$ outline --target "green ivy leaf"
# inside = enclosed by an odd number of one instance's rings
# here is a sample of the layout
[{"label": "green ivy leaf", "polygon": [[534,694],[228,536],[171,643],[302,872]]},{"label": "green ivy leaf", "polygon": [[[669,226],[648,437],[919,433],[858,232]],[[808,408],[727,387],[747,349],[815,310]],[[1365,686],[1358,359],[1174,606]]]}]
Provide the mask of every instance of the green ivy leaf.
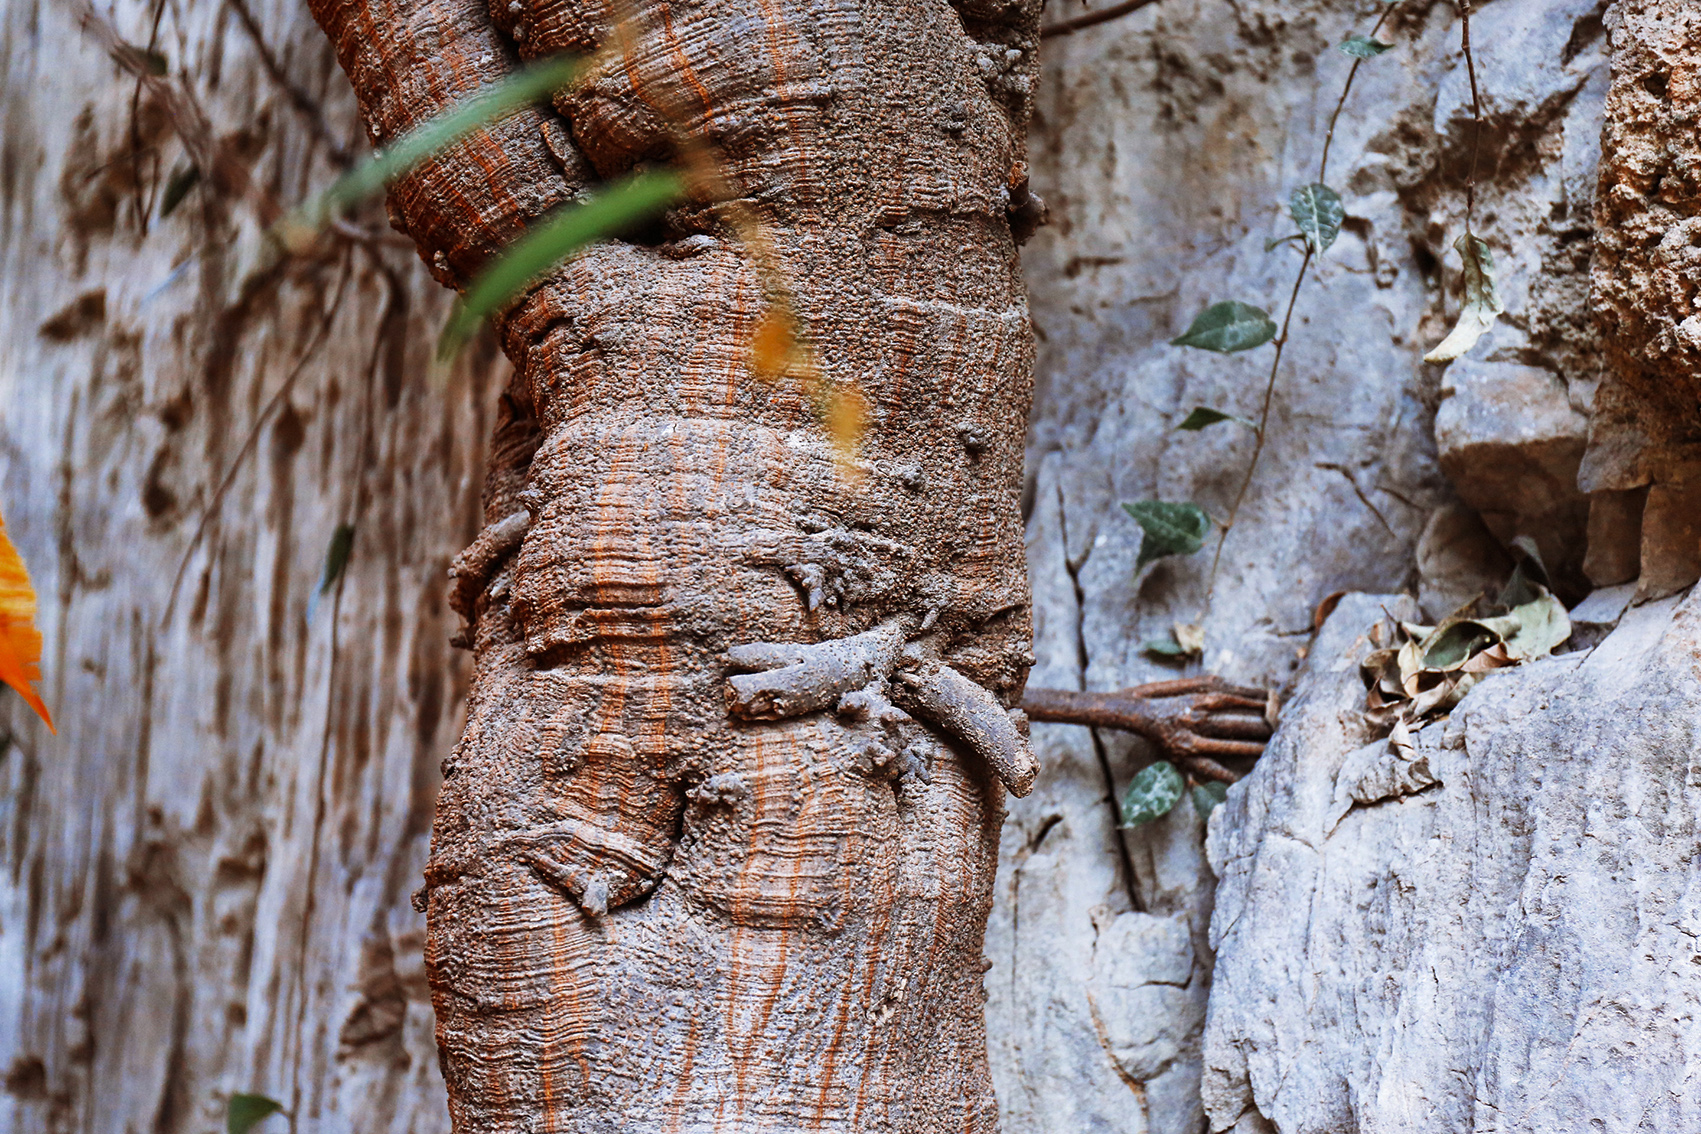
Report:
[{"label": "green ivy leaf", "polygon": [[1136,566],[1137,571],[1153,560],[1162,557],[1196,552],[1202,547],[1204,538],[1211,528],[1211,520],[1205,511],[1193,503],[1175,503],[1150,500],[1123,504],[1124,509],[1140,524],[1143,536]]},{"label": "green ivy leaf", "polygon": [[592,242],[622,230],[671,204],[683,194],[683,180],[672,171],[648,171],[629,177],[560,210],[506,250],[473,282],[451,317],[439,343],[439,359],[449,357],[470,338],[480,321],[523,291],[537,277]]},{"label": "green ivy leaf", "polygon": [[1186,657],[1189,653],[1186,648],[1172,638],[1154,638],[1146,641],[1141,645],[1142,652],[1160,657],[1174,659]]},{"label": "green ivy leaf", "polygon": [[1392,49],[1393,45],[1363,35],[1353,35],[1337,45],[1337,50],[1360,60],[1372,58]]},{"label": "green ivy leaf", "polygon": [[354,541],[355,529],[353,525],[342,522],[334,531],[328,547],[320,584],[318,590],[319,595],[328,593],[343,575],[350,558]]},{"label": "green ivy leaf", "polygon": [[1226,421],[1231,421],[1256,430],[1256,424],[1250,420],[1205,406],[1195,406],[1186,418],[1176,428],[1180,430],[1199,431],[1211,425]]},{"label": "green ivy leaf", "polygon": [[177,167],[167,180],[161,195],[159,211],[159,218],[163,220],[171,215],[200,180],[201,172],[197,164],[190,163]]},{"label": "green ivy leaf", "polygon": [[1192,347],[1223,353],[1229,353],[1251,349],[1271,340],[1277,332],[1276,325],[1262,309],[1237,301],[1224,301],[1212,305],[1195,318],[1185,333],[1171,341],[1171,345]]},{"label": "green ivy leaf", "polygon": [[1451,332],[1434,348],[1422,357],[1425,362],[1438,363],[1454,360],[1468,351],[1493,324],[1496,318],[1504,309],[1495,287],[1493,258],[1488,244],[1467,232],[1456,241],[1454,247],[1460,252],[1463,262],[1463,301],[1457,323]]},{"label": "green ivy leaf", "polygon": [[1167,761],[1157,761],[1135,775],[1124,798],[1122,809],[1122,826],[1136,827],[1161,817],[1169,812],[1181,798],[1186,789],[1185,780],[1177,769]]},{"label": "green ivy leaf", "polygon": [[164,77],[169,71],[169,63],[165,55],[156,50],[123,43],[112,50],[112,58],[123,68],[138,76]]},{"label": "green ivy leaf", "polygon": [[1228,785],[1219,781],[1212,780],[1199,783],[1192,788],[1191,795],[1195,809],[1203,819],[1208,819],[1212,811],[1226,800]]},{"label": "green ivy leaf", "polygon": [[247,1134],[259,1122],[282,1109],[281,1103],[266,1096],[255,1094],[235,1094],[228,1100],[226,1124],[227,1134]]},{"label": "green ivy leaf", "polygon": [[1338,237],[1344,217],[1344,206],[1338,194],[1323,183],[1313,183],[1296,188],[1290,196],[1290,214],[1300,229],[1306,241],[1314,251],[1320,253],[1328,249]]}]

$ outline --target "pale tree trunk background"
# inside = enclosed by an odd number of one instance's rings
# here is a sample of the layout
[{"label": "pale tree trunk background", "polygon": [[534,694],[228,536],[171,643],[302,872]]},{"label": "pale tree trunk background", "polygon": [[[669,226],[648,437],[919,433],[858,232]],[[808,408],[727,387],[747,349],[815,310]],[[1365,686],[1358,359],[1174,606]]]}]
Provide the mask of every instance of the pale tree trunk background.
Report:
[{"label": "pale tree trunk background", "polygon": [[[427,365],[448,298],[375,212],[361,218],[381,240],[336,243],[316,258],[268,262],[255,203],[215,192],[206,178],[162,221],[160,195],[186,150],[159,95],[115,65],[69,4],[25,2],[0,12],[5,68],[0,357],[6,518],[41,593],[47,697],[57,711],[58,738],[7,703],[8,740],[0,764],[5,879],[0,894],[0,1127],[21,1131],[200,1131],[222,1126],[224,1094],[256,1090],[287,1102],[300,1130],[434,1130],[447,1126],[421,961],[423,921],[407,901],[420,882],[440,761],[459,734],[468,665],[447,643],[457,621],[445,602],[445,568],[478,528],[484,453],[503,364],[488,341],[440,376]],[[334,175],[333,155],[365,151],[347,83],[304,6],[261,3],[120,4],[109,18],[126,41],[156,49],[261,195],[292,204]],[[343,585],[313,598],[329,544],[342,523],[357,528]]]},{"label": "pale tree trunk background", "polygon": [[[1204,664],[1239,680],[1298,681],[1299,705],[1262,769],[1212,821],[1211,860],[1229,881],[1212,931],[1212,869],[1190,803],[1142,833],[1117,835],[1105,797],[1151,754],[1110,735],[1036,727],[1040,786],[1010,809],[988,942],[988,1039],[1004,1128],[1010,1132],[1387,1129],[1683,1129],[1693,1125],[1696,892],[1694,623],[1694,423],[1681,400],[1647,411],[1661,373],[1694,387],[1684,242],[1658,244],[1697,215],[1692,175],[1700,41],[1685,0],[1500,0],[1478,5],[1479,68],[1490,118],[1477,224],[1501,261],[1508,316],[1471,356],[1443,372],[1416,362],[1448,320],[1470,126],[1452,5],[1411,2],[1387,30],[1399,50],[1364,66],[1330,167],[1350,222],[1300,304],[1271,451],[1225,561]],[[14,2],[0,16],[6,63],[0,193],[0,503],[43,597],[45,693],[61,724],[55,740],[8,696],[9,743],[0,759],[0,1130],[201,1131],[217,1127],[229,1091],[258,1090],[286,1101],[301,1131],[447,1129],[414,911],[439,762],[457,737],[468,666],[450,649],[443,569],[478,529],[485,442],[507,368],[488,345],[436,382],[424,378],[445,298],[406,247],[342,242],[318,260],[265,266],[254,205],[196,189],[162,222],[158,196],[185,152],[159,107],[63,6]],[[1319,0],[1167,0],[1129,18],[1047,43],[1030,154],[1055,220],[1024,252],[1040,346],[1025,498],[1039,685],[1108,689],[1165,674],[1137,646],[1198,612],[1204,565],[1164,564],[1133,585],[1138,538],[1118,503],[1156,495],[1221,507],[1247,446],[1231,428],[1180,436],[1167,428],[1195,402],[1250,413],[1263,367],[1163,346],[1205,302],[1231,297],[1275,307],[1290,276],[1281,201],[1311,174],[1346,63],[1329,45],[1367,28],[1378,6]],[[1490,533],[1538,535],[1575,587],[1621,587],[1577,624],[1605,649],[1502,677],[1432,750],[1436,787],[1326,821],[1357,737],[1331,724],[1352,708],[1351,643],[1388,600],[1345,602],[1331,631],[1311,641],[1311,607],[1332,590],[1410,591],[1434,613],[1488,585],[1507,562]],[[346,82],[304,7],[124,3],[109,18],[127,41],[156,45],[265,192],[288,204],[334,175],[332,152],[363,150]],[[1608,140],[1607,340],[1596,335],[1588,289],[1603,120]],[[358,528],[347,581],[311,604],[326,545],[341,522]],[[191,538],[232,465],[232,483],[198,543]],[[1649,602],[1609,637],[1639,578]],[[1558,958],[1550,971],[1519,973],[1518,956]]]}]

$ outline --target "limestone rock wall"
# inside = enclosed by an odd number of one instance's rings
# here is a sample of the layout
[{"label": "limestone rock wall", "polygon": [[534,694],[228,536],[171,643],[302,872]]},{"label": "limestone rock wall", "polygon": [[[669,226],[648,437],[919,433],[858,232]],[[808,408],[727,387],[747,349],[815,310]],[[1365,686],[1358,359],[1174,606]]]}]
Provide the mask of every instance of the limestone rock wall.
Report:
[{"label": "limestone rock wall", "polygon": [[1352,596],[1337,609],[1317,641],[1298,696],[1254,776],[1234,788],[1211,824],[1210,860],[1220,877],[1212,934],[1217,960],[1205,1045],[1204,1098],[1214,1130],[1265,1117],[1283,1134],[1431,1131],[1675,1131],[1701,1128],[1701,875],[1696,854],[1701,828],[1701,591],[1632,607],[1601,644],[1496,674],[1474,689],[1448,721],[1419,731],[1416,754],[1435,782],[1418,792],[1355,803],[1350,793],[1376,765],[1397,758],[1363,728],[1357,661],[1367,650],[1370,626],[1411,602],[1398,596]]},{"label": "limestone rock wall", "polygon": [[[1176,675],[1139,648],[1179,622],[1204,624],[1207,647],[1197,669],[1303,691],[1315,604],[1335,591],[1409,592],[1436,615],[1503,581],[1512,537],[1535,537],[1570,602],[1590,591],[1589,558],[1637,571],[1639,512],[1614,526],[1577,485],[1605,363],[1588,303],[1588,278],[1612,13],[1596,0],[1501,0],[1479,5],[1472,25],[1485,115],[1474,228],[1494,248],[1507,314],[1467,358],[1445,370],[1419,361],[1457,314],[1458,237],[1474,129],[1453,4],[1403,3],[1381,33],[1396,49],[1363,65],[1339,121],[1327,179],[1346,199],[1346,227],[1302,292],[1272,406],[1270,441],[1207,602],[1210,550],[1135,573],[1140,534],[1119,504],[1146,498],[1196,501],[1219,517],[1227,510],[1253,441],[1232,424],[1188,434],[1173,428],[1196,403],[1256,417],[1270,348],[1227,357],[1167,346],[1209,302],[1233,298],[1280,311],[1300,256],[1265,243],[1292,231],[1285,204],[1291,188],[1314,179],[1326,127],[1351,61],[1332,46],[1375,22],[1376,5],[1165,0],[1124,19],[1046,42],[1031,161],[1054,220],[1023,252],[1040,340],[1026,499],[1038,662],[1031,683],[1103,690]],[[1213,874],[1200,851],[1203,825],[1186,802],[1150,828],[1119,834],[1112,802],[1152,753],[1122,737],[1063,726],[1035,727],[1044,769],[1034,796],[1012,805],[988,950],[989,1032],[1006,1131],[1144,1130],[1193,1134],[1207,1123],[1198,1083],[1216,1126],[1239,1118],[1201,1024],[1207,999],[1231,1012],[1252,987],[1213,993]],[[1259,837],[1245,796],[1215,824],[1218,844]],[[1271,917],[1304,917],[1300,889],[1236,900]],[[1227,937],[1254,962],[1268,942]],[[1333,1041],[1346,1048],[1362,1035],[1343,1020]],[[1286,1134],[1289,1111],[1267,1111]]]}]

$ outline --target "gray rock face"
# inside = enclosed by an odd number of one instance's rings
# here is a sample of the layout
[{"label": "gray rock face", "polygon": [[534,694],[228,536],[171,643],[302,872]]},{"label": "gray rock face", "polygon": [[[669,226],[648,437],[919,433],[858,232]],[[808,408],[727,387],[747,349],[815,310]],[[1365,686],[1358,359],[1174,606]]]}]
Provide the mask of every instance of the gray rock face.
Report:
[{"label": "gray rock face", "polygon": [[[1463,170],[1472,130],[1452,6],[1412,7],[1384,30],[1397,49],[1362,66],[1337,130],[1327,181],[1344,196],[1348,223],[1301,293],[1272,404],[1270,437],[1212,588],[1211,551],[1135,571],[1141,533],[1119,504],[1139,499],[1191,500],[1226,515],[1254,444],[1249,431],[1230,423],[1191,433],[1173,428],[1197,404],[1256,418],[1269,372],[1270,348],[1227,357],[1167,345],[1210,302],[1236,298],[1280,313],[1300,255],[1265,242],[1292,232],[1287,193],[1314,178],[1329,114],[1351,62],[1333,46],[1368,25],[1359,12],[1315,0],[1167,0],[1110,24],[1047,41],[1030,160],[1054,219],[1023,251],[1040,342],[1026,494],[1039,687],[1113,689],[1177,674],[1140,651],[1179,622],[1203,624],[1207,645],[1199,667],[1237,680],[1283,685],[1305,657],[1315,604],[1336,590],[1416,591],[1433,616],[1500,584],[1510,564],[1500,540],[1536,534],[1556,566],[1580,578],[1588,504],[1573,479],[1598,368],[1586,310],[1587,246],[1607,68],[1597,0],[1536,0],[1480,6],[1476,23],[1493,146],[1519,158],[1484,166],[1475,224],[1494,249],[1508,312],[1451,379],[1418,361],[1455,317]],[[1067,726],[1036,725],[1033,742],[1043,770],[1033,796],[1011,802],[987,951],[988,1027],[994,1077],[1007,1134],[1098,1131],[1198,1134],[1202,1020],[1214,959],[1207,931],[1214,885],[1190,802],[1146,829],[1118,834],[1112,800],[1153,755],[1141,742]],[[1505,509],[1487,524],[1467,504],[1502,503],[1534,483],[1546,494],[1538,507]],[[1378,765],[1378,774],[1428,800],[1423,769]],[[1520,420],[1518,396],[1542,409],[1539,423]],[[1437,448],[1437,409],[1457,425]],[[1240,1129],[1263,1130],[1252,1111]],[[1459,488],[1441,471],[1450,456]]]},{"label": "gray rock face", "polygon": [[1205,1041],[1204,1101],[1214,1130],[1229,1129],[1251,1112],[1267,1117],[1282,1134],[1701,1130],[1701,635],[1701,592],[1631,608],[1600,645],[1491,675],[1449,717],[1418,732],[1414,763],[1427,766],[1418,782],[1392,783],[1386,741],[1369,740],[1357,712],[1364,696],[1356,662],[1370,648],[1366,631],[1401,599],[1350,595],[1329,619],[1268,754],[1213,816],[1208,851],[1220,879],[1211,936],[1218,956]]}]

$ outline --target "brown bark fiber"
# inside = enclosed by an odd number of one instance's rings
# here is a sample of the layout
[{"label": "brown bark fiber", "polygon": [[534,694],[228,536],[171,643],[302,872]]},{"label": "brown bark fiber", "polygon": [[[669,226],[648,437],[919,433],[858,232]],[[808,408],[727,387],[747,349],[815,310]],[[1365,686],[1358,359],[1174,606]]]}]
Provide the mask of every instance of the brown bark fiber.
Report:
[{"label": "brown bark fiber", "polygon": [[615,47],[597,73],[548,111],[521,114],[442,155],[392,193],[392,214],[444,282],[463,283],[494,249],[586,184],[671,153],[679,136],[707,146],[761,226],[826,384],[870,406],[854,470],[841,469],[810,390],[752,376],[749,342],[769,300],[749,252],[706,201],[680,206],[641,239],[606,243],[559,269],[507,313],[499,331],[517,370],[493,448],[484,511],[495,530],[466,556],[456,585],[477,662],[465,737],[446,764],[427,879],[428,957],[452,1114],[460,1131],[995,1130],[998,1120],[985,1059],[981,950],[1003,812],[1002,774],[1021,784],[1025,723],[1002,709],[1017,703],[1031,655],[1018,497],[1033,345],[1009,213],[1026,200],[1022,152],[1038,5],[822,2],[607,5],[434,2],[314,0],[380,145],[535,55]]}]

